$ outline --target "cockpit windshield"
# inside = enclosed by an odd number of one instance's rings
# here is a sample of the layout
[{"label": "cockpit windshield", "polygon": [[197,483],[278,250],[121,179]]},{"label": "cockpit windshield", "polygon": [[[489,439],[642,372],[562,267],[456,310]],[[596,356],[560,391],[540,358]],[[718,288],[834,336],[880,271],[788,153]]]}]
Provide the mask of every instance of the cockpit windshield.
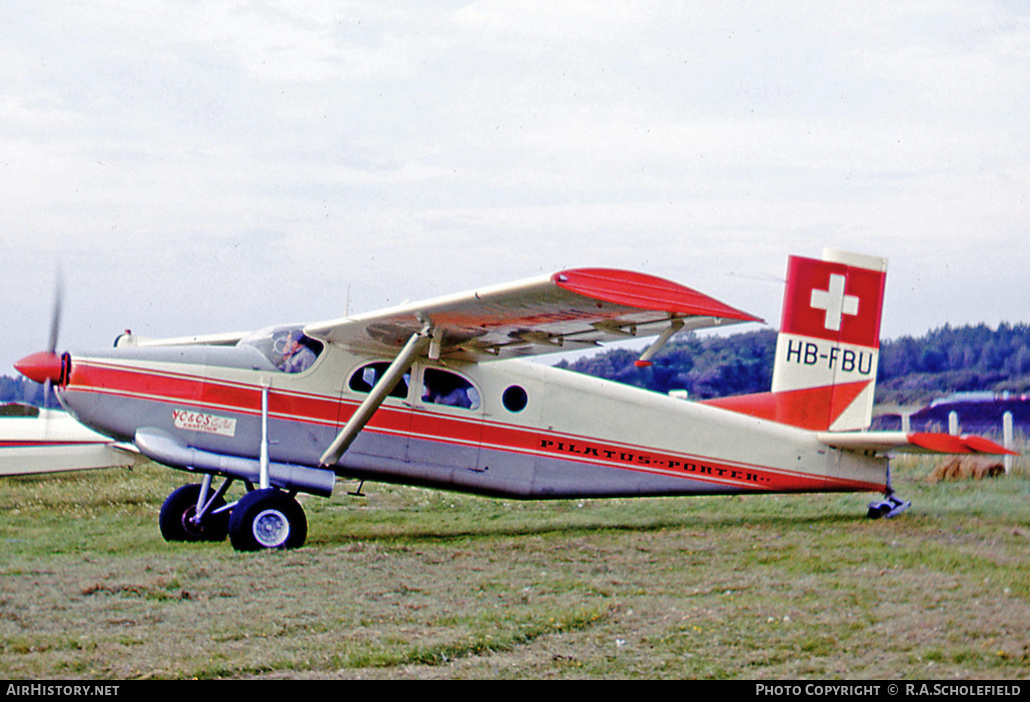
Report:
[{"label": "cockpit windshield", "polygon": [[324,347],[322,343],[305,335],[300,326],[284,326],[261,330],[239,341],[238,346],[248,346],[257,350],[279,371],[287,373],[300,373],[309,368],[321,353]]}]

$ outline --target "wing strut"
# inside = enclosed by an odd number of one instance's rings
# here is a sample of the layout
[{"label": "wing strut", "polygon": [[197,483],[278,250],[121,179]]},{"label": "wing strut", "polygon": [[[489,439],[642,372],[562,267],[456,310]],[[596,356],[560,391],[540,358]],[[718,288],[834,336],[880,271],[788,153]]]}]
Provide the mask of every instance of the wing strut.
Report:
[{"label": "wing strut", "polygon": [[432,339],[430,326],[426,325],[422,330],[412,335],[394,360],[387,369],[382,378],[372,389],[369,395],[358,408],[320,459],[321,467],[328,468],[337,463],[353,441],[368,422],[400,380],[403,374],[410,369],[419,355],[426,350]]},{"label": "wing strut", "polygon": [[684,327],[684,321],[681,319],[673,319],[670,325],[645,351],[638,360],[633,363],[638,368],[648,367],[652,365],[651,359],[660,351],[671,338],[674,335]]}]

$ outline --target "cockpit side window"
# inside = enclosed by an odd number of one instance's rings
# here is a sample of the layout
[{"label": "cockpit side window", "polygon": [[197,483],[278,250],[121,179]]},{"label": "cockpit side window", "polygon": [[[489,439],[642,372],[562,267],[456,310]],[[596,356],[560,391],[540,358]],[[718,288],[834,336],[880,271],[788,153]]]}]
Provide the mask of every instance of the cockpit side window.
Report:
[{"label": "cockpit side window", "polygon": [[[355,392],[368,393],[382,379],[390,365],[390,362],[375,362],[361,367],[351,375],[348,387]],[[410,373],[405,373],[402,378],[390,392],[388,396],[398,398],[407,398],[410,381]]]},{"label": "cockpit side window", "polygon": [[426,368],[423,374],[423,387],[421,399],[425,403],[445,405],[474,410],[480,406],[480,397],[478,392],[472,384],[464,378],[448,371],[432,368]]},{"label": "cockpit side window", "polygon": [[278,370],[285,373],[300,373],[311,367],[324,348],[322,343],[305,335],[300,327],[279,327],[271,329],[263,330],[241,340],[238,345],[252,347],[260,352]]}]

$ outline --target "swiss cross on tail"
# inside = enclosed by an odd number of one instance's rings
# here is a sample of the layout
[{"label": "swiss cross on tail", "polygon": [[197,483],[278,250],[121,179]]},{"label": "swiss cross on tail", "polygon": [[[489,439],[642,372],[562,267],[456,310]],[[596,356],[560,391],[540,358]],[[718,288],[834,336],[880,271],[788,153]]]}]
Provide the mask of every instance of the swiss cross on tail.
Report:
[{"label": "swiss cross on tail", "polygon": [[780,401],[794,416],[784,418],[789,422],[815,429],[850,430],[867,428],[871,421],[882,309],[886,276],[886,259],[827,249],[822,260],[791,256],[788,263],[787,283],[773,379],[773,392],[782,394]]},{"label": "swiss cross on tail", "polygon": [[[791,256],[788,265],[788,284],[784,301],[781,331],[783,333],[878,349],[882,306],[886,275],[886,261],[882,259],[828,251],[825,255],[854,261],[850,264],[834,260],[819,260]],[[855,265],[860,262],[878,269]]]}]

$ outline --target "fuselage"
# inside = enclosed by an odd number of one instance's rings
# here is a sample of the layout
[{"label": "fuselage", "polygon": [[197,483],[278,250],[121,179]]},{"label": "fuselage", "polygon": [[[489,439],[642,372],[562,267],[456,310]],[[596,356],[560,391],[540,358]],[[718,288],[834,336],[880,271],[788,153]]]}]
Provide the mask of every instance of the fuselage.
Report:
[{"label": "fuselage", "polygon": [[[403,483],[522,498],[612,497],[756,492],[883,491],[887,481],[886,459],[833,449],[818,441],[812,432],[518,359],[473,364],[422,359],[415,364],[332,470],[337,476]],[[258,460],[265,435],[269,460],[317,470],[321,456],[391,360],[337,345],[320,345],[305,367],[285,369],[252,344],[230,346],[121,347],[91,354],[72,354],[70,375],[61,393],[62,402],[82,423],[119,440],[134,441],[141,430],[155,431],[193,449],[220,456]],[[263,406],[267,408],[267,433],[263,432]]]}]

